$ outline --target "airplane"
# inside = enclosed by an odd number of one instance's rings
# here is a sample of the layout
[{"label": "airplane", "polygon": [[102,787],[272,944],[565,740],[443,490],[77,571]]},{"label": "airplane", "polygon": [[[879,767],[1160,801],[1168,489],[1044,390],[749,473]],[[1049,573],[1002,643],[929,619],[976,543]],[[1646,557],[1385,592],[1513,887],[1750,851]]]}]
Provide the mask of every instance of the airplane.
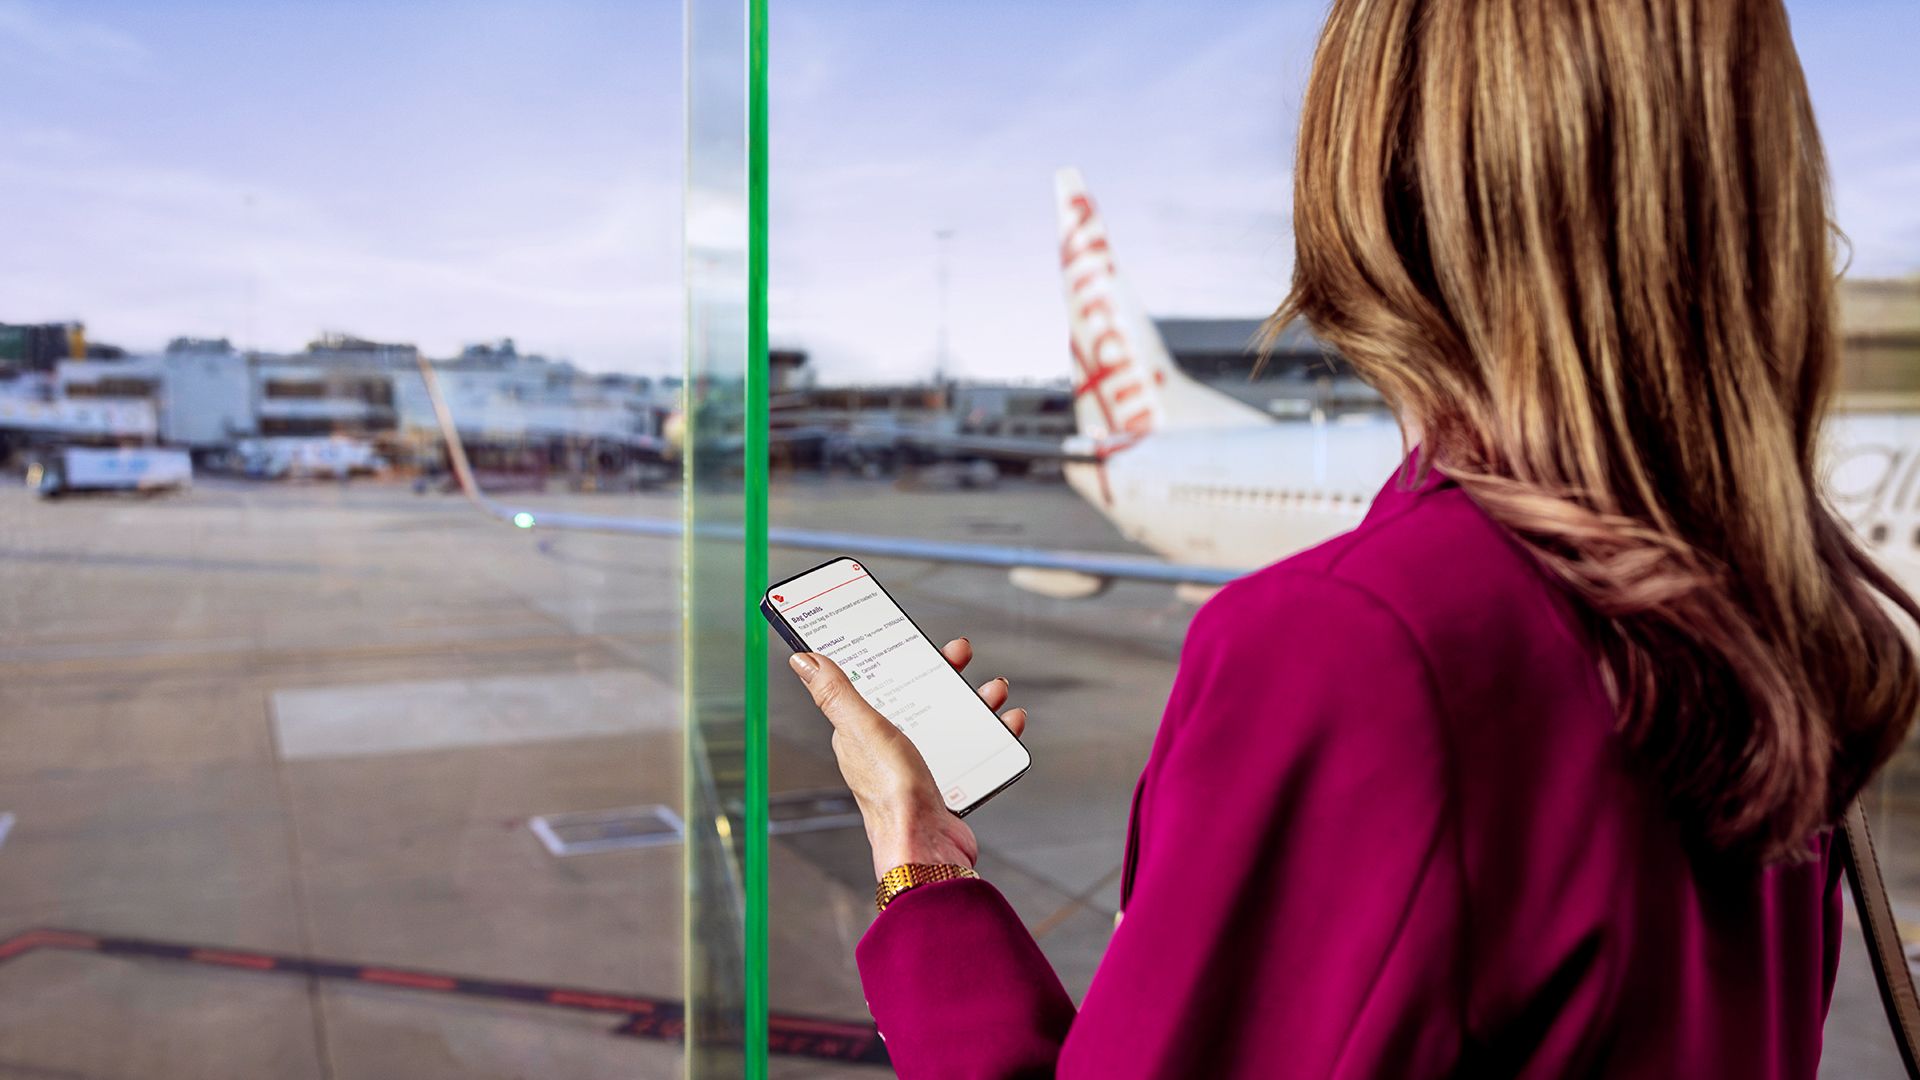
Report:
[{"label": "airplane", "polygon": [[1249,571],[1357,526],[1373,496],[1404,458],[1398,424],[1384,412],[1301,421],[1280,419],[1206,386],[1182,371],[1116,268],[1107,229],[1077,170],[1068,168],[1055,175],[1061,266],[1074,369],[1073,398],[1078,434],[1068,441],[1063,469],[1070,485],[1109,519],[1124,536],[1174,561]]},{"label": "airplane", "polygon": [[[1069,442],[1065,470],[1069,484],[1110,518],[1122,534],[1174,562],[1252,570],[1357,526],[1381,485],[1405,459],[1398,422],[1384,412],[1336,419],[1281,420],[1211,389],[1182,373],[1114,267],[1107,230],[1076,169],[1055,175],[1061,263],[1076,368],[1075,407],[1079,435]],[[1920,415],[1848,413],[1830,418],[1821,436],[1826,495],[1873,556],[1909,591],[1920,597]]]},{"label": "airplane", "polygon": [[[1173,584],[1184,598],[1199,602],[1227,581],[1359,525],[1374,495],[1405,459],[1399,424],[1385,411],[1330,418],[1317,410],[1307,419],[1277,418],[1207,386],[1183,372],[1117,270],[1107,229],[1077,169],[1063,168],[1055,176],[1062,285],[1069,318],[1076,434],[1057,449],[1067,482],[1126,536],[1162,558],[931,540],[772,526],[767,541],[779,548],[1005,569],[1017,587],[1056,598],[1077,599],[1100,593],[1117,580]],[[1902,585],[1920,596],[1920,416],[1848,414],[1829,420],[1824,451],[1828,497],[1865,545]],[[420,368],[462,493],[481,511],[516,526],[677,538],[681,521],[539,510],[502,504],[479,489],[430,363],[422,356]],[[718,540],[740,540],[740,529],[706,526],[700,530]]]}]

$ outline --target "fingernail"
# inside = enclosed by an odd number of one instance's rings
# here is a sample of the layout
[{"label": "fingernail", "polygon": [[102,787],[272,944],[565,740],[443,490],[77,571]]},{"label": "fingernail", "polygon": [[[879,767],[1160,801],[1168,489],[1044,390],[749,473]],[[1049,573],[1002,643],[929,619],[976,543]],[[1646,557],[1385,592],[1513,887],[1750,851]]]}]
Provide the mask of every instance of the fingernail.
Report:
[{"label": "fingernail", "polygon": [[795,653],[790,656],[790,664],[794,671],[805,681],[810,681],[818,667],[818,666],[809,653]]},{"label": "fingernail", "polygon": [[999,679],[1003,684],[1005,686],[1010,689],[1010,679],[1004,676],[1000,676]]}]

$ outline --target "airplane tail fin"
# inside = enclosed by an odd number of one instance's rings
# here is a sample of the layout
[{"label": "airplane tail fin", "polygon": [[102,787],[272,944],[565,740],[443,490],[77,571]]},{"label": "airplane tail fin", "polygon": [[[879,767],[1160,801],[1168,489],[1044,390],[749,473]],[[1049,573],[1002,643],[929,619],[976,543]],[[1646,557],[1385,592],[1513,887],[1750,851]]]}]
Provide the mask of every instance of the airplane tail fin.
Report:
[{"label": "airplane tail fin", "polygon": [[1200,384],[1177,367],[1157,329],[1137,304],[1115,268],[1105,226],[1077,168],[1061,168],[1055,178],[1063,285],[1070,323],[1076,420],[1081,434],[1142,436],[1157,430],[1235,427],[1271,422],[1263,412]]}]

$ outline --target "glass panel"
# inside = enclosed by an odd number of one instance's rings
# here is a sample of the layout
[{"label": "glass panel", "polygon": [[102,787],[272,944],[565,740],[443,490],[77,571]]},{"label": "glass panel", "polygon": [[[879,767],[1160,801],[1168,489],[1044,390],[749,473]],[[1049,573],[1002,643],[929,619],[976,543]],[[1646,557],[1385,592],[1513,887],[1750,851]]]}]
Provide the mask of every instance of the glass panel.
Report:
[{"label": "glass panel", "polygon": [[[0,274],[0,675],[0,1072],[9,1076],[358,1078],[671,1077],[683,1074],[679,461],[663,461],[663,422],[680,410],[683,40],[678,6],[572,0],[458,4],[27,3],[0,11],[1,141],[14,148],[0,174],[8,223]],[[418,357],[425,356],[487,503],[469,503],[453,480]],[[650,527],[659,536],[569,528],[567,514]],[[43,498],[20,484],[31,463],[41,485],[112,489]],[[168,482],[190,460],[191,486]]]},{"label": "glass panel", "polygon": [[[1253,16],[1228,5],[1138,6],[1091,31],[1085,9],[1057,5],[776,7],[771,28],[776,178],[773,206],[774,474],[769,501],[774,528],[967,546],[979,554],[1018,548],[1122,559],[1165,556],[1130,540],[1097,486],[1071,487],[1062,466],[1061,445],[1075,434],[1055,169],[1078,164],[1113,231],[1111,251],[1152,312],[1261,318],[1285,280],[1272,258],[1285,188],[1285,154],[1271,104],[1248,96],[1248,80],[1279,97],[1282,70],[1299,79],[1310,46],[1276,34],[1236,45]],[[936,643],[967,635],[976,651],[970,682],[1008,676],[1014,703],[1032,709],[1030,773],[967,818],[982,843],[981,871],[1010,899],[1075,998],[1084,992],[1112,929],[1131,791],[1156,730],[1193,602],[1172,585],[1039,576],[945,560],[867,556],[862,562]],[[773,836],[770,959],[773,1011],[869,1022],[852,951],[873,918],[874,873],[861,827],[822,806],[814,829]],[[816,792],[843,792],[823,721],[778,654],[771,659],[770,753],[774,808]],[[1208,373],[1221,390],[1264,403],[1285,381],[1246,385],[1248,324],[1216,329]],[[776,581],[836,553],[775,545],[770,556]],[[873,1069],[850,1063],[806,1076],[872,1076]],[[1182,279],[1213,262],[1207,296]],[[1186,72],[1176,84],[1139,74]]]},{"label": "glass panel", "polygon": [[[1132,5],[1101,19],[1071,5],[868,5],[783,5],[772,26],[778,185],[774,200],[774,474],[771,502],[776,535],[794,529],[1251,567],[1352,524],[1391,466],[1339,491],[1174,479],[1161,506],[1131,498],[1120,466],[1102,476],[1049,455],[1076,427],[1068,381],[1087,378],[1065,343],[1060,257],[1079,217],[1055,218],[1054,170],[1078,165],[1109,230],[1110,253],[1183,374],[1282,423],[1360,431],[1335,419],[1378,410],[1378,401],[1304,337],[1283,337],[1275,363],[1254,379],[1246,344],[1286,288],[1292,244],[1287,218],[1293,119],[1325,5]],[[1009,675],[1014,703],[1032,708],[1032,773],[969,819],[982,841],[982,871],[1008,895],[1075,996],[1084,991],[1111,930],[1131,788],[1154,734],[1198,590],[1008,574],[942,560],[867,557],[867,565],[933,638],[969,635],[976,651],[974,682]],[[1899,45],[1920,34],[1920,8],[1789,2],[1831,156],[1838,216],[1857,256],[1843,293],[1849,408],[1912,414],[1920,400],[1920,213],[1906,194],[1920,152],[1907,113],[1915,82]],[[818,806],[817,829],[777,832],[772,843],[772,1007],[849,1019],[867,1016],[851,952],[872,918],[872,873],[860,828],[812,794],[842,791],[824,725],[776,654],[772,659],[771,761],[775,817],[790,798]],[[1832,1012],[1824,1076],[1901,1076],[1857,940],[1850,937]],[[1897,759],[1875,797],[1891,884],[1904,913],[1920,912],[1920,755]],[[1910,505],[1883,522],[1856,522],[1913,589],[1920,538]],[[774,547],[775,579],[821,561],[829,552]],[[1914,463],[1914,428],[1888,440],[1902,470]],[[1084,436],[1125,422],[1089,411],[1077,427]],[[1200,453],[1191,470],[1214,469],[1227,454]],[[1397,436],[1384,432],[1381,453],[1397,458]]]},{"label": "glass panel", "polygon": [[[1839,287],[1843,374],[1838,416],[1829,425],[1840,452],[1832,456],[1834,499],[1865,545],[1911,594],[1920,596],[1920,533],[1911,479],[1920,449],[1920,239],[1920,209],[1905,195],[1920,164],[1920,134],[1907,122],[1917,86],[1908,52],[1893,43],[1920,35],[1920,9],[1910,5],[1871,6],[1790,0],[1788,6],[1830,163],[1837,226],[1847,235],[1840,248],[1847,269]],[[1849,897],[1848,927],[1828,1021],[1821,1077],[1895,1079],[1905,1075],[1884,1014]],[[1920,739],[1917,730],[1863,797],[1895,912],[1906,941],[1920,941]]]},{"label": "glass panel", "polygon": [[766,817],[764,736],[766,635],[756,607],[765,585],[766,394],[765,381],[765,101],[763,0],[687,0],[686,334],[685,623],[687,1036],[689,1076],[763,1076],[766,1070],[765,873]]}]

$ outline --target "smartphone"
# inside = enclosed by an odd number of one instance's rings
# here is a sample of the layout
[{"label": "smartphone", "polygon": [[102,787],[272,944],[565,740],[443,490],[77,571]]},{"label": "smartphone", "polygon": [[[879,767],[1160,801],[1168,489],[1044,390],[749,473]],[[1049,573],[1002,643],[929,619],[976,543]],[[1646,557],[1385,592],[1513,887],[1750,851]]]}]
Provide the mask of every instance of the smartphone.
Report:
[{"label": "smartphone", "polygon": [[965,816],[1018,779],[1032,765],[1028,751],[861,563],[842,556],[776,583],[763,596],[760,611],[793,650],[820,653],[834,660],[866,701],[902,730],[922,753],[950,811]]}]

